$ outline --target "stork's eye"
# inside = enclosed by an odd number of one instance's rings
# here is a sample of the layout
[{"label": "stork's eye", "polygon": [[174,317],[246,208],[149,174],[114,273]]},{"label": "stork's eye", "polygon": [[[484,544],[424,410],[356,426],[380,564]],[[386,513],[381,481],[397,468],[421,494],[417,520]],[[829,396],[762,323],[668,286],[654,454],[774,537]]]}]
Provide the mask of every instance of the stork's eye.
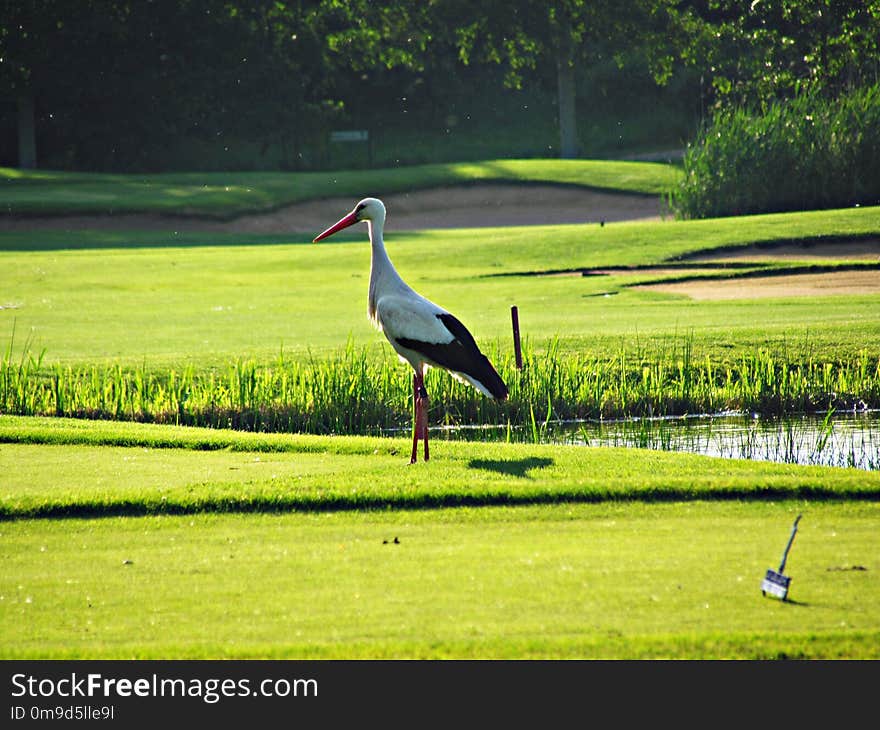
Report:
[{"label": "stork's eye", "polygon": [[358,204],[355,210],[356,213],[359,213],[361,211],[366,207],[365,204],[361,203],[362,204]]}]

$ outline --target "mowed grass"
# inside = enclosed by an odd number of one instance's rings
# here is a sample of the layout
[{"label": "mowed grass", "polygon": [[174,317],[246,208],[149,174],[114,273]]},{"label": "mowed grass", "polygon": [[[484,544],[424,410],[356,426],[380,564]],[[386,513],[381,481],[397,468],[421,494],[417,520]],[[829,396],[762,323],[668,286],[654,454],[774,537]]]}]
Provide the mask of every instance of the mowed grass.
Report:
[{"label": "mowed grass", "polygon": [[680,179],[680,169],[669,164],[596,160],[498,160],[479,162],[430,164],[370,170],[283,173],[261,172],[213,172],[136,175],[34,171],[0,168],[0,209],[16,215],[59,215],[63,214],[153,212],[176,214],[195,214],[219,218],[229,218],[246,213],[277,208],[287,204],[330,197],[351,196],[357,199],[377,194],[479,182],[552,183],[661,196]]},{"label": "mowed grass", "polygon": [[338,510],[625,500],[794,498],[880,500],[880,472],[749,462],[645,450],[435,441],[433,461],[409,468],[408,439],[266,434],[128,423],[6,417],[0,418],[0,467],[5,475],[0,491],[0,517],[10,519],[50,516],[277,510]]},{"label": "mowed grass", "polygon": [[[3,418],[0,463],[4,478],[0,592],[0,656],[7,658],[645,658],[877,658],[880,654],[879,475],[851,470],[796,467],[633,450],[439,443],[432,462],[409,467],[397,441],[355,438],[319,439],[149,426]],[[804,515],[786,570],[793,580],[790,604],[762,597],[758,586],[766,568],[776,567],[795,515]],[[51,505],[69,513],[91,516],[36,520],[32,515]],[[312,497],[293,511],[288,496]]]},{"label": "mowed grass", "polygon": [[[880,594],[876,503],[698,503],[566,505],[353,513],[165,516],[27,521],[0,524],[4,569],[0,607],[0,655],[4,658],[571,658],[877,659],[880,654]],[[793,580],[788,604],[762,597],[758,586],[767,568],[776,567],[794,518],[804,514],[785,572]]]},{"label": "mowed grass", "polygon": [[[361,228],[334,244],[306,244],[308,237],[291,236],[289,244],[270,243],[237,245],[202,234],[176,238],[173,233],[23,232],[0,234],[0,333],[10,338],[15,324],[19,348],[29,337],[34,351],[46,350],[47,361],[71,363],[120,362],[165,367],[224,365],[237,358],[274,359],[283,350],[290,356],[324,355],[342,347],[349,338],[357,345],[381,343],[365,316],[370,251]],[[537,271],[658,263],[700,250],[771,241],[864,237],[880,232],[880,208],[660,224],[631,223],[415,232],[389,236],[388,249],[400,273],[421,293],[455,311],[480,341],[510,349],[510,306],[518,305],[523,335],[539,346],[558,335],[561,348],[611,353],[693,332],[696,355],[780,343],[836,357],[878,348],[880,326],[875,296],[865,295],[793,298],[779,301],[694,302],[683,297],[624,288],[627,277],[529,276]]]}]

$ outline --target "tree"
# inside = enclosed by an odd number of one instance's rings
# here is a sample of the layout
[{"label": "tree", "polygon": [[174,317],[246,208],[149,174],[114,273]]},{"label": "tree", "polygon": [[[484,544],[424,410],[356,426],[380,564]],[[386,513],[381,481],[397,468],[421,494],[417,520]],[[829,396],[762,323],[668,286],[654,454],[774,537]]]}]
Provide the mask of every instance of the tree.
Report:
[{"label": "tree", "polygon": [[553,68],[556,80],[558,120],[560,132],[560,156],[568,159],[579,154],[576,120],[576,78],[580,66],[588,66],[604,56],[611,56],[621,62],[627,50],[639,44],[651,50],[650,56],[657,80],[663,82],[669,76],[669,54],[661,51],[666,45],[662,42],[668,22],[667,9],[670,3],[665,0],[627,0],[623,2],[608,0],[553,0],[543,3],[535,3],[528,0],[489,1],[479,3],[457,2],[449,3],[460,21],[455,35],[461,61],[465,63],[476,61],[499,63],[507,68],[505,83],[514,88],[520,88],[525,73]]},{"label": "tree", "polygon": [[832,97],[847,88],[877,82],[880,78],[880,0],[757,0],[748,4],[730,0],[704,0],[684,5],[675,10],[680,55],[684,62],[701,71],[709,81],[710,103],[735,103],[761,107],[772,101],[792,97],[803,91],[820,91]]},{"label": "tree", "polygon": [[16,2],[8,0],[1,0],[0,9],[0,86],[10,97],[16,99],[19,166],[25,168],[36,167],[37,153],[35,123],[35,98],[45,87],[51,78],[55,65],[49,40],[58,26],[64,24],[66,17],[62,9],[50,0],[46,1]]},{"label": "tree", "polygon": [[325,125],[339,115],[357,77],[377,67],[418,69],[425,50],[425,37],[414,34],[414,27],[425,22],[422,2],[403,0],[377,7],[365,0],[250,0],[154,0],[135,2],[128,0],[0,0],[0,86],[6,98],[19,98],[18,130],[21,165],[34,164],[36,139],[46,151],[45,156],[65,166],[108,169],[164,169],[174,148],[186,152],[187,145],[222,151],[228,149],[227,139],[245,140],[266,150],[277,141],[284,152],[283,167],[312,166],[320,152]]}]

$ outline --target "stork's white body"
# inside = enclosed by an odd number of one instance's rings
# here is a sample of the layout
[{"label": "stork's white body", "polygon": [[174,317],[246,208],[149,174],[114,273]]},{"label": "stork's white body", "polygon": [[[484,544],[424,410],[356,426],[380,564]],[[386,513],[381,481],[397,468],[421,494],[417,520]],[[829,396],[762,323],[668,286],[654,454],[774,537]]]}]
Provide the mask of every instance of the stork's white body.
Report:
[{"label": "stork's white body", "polygon": [[501,399],[507,398],[507,388],[488,360],[480,351],[470,333],[453,315],[416,292],[399,276],[386,251],[383,236],[386,211],[383,202],[374,198],[366,198],[349,214],[315,238],[315,242],[359,221],[368,222],[371,247],[371,267],[368,304],[368,316],[384,334],[401,359],[409,363],[414,370],[414,393],[416,420],[412,462],[416,459],[416,443],[421,436],[425,442],[425,457],[427,461],[427,395],[423,381],[425,369],[430,366],[443,368],[459,379],[470,384],[486,396]]},{"label": "stork's white body", "polygon": [[[433,361],[425,352],[403,346],[400,341],[416,341],[439,345],[449,345],[455,340],[455,336],[439,317],[450,313],[416,292],[399,276],[386,251],[383,238],[383,226],[376,221],[368,221],[371,250],[371,268],[369,288],[368,316],[384,334],[401,358],[410,364],[416,373],[423,375],[426,366],[444,367]],[[486,396],[493,396],[482,383],[463,372],[448,370],[454,377],[473,386]]]}]

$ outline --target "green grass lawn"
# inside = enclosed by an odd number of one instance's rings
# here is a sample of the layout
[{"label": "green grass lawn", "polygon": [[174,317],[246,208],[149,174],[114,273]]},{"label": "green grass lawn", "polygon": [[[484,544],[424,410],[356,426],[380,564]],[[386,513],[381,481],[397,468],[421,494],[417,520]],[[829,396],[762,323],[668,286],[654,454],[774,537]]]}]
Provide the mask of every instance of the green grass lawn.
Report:
[{"label": "green grass lawn", "polygon": [[277,208],[295,202],[342,196],[355,198],[449,185],[485,182],[553,183],[660,196],[670,189],[680,175],[680,169],[669,164],[596,160],[546,160],[491,160],[482,162],[426,164],[384,169],[328,172],[213,172],[136,175],[34,171],[0,168],[0,209],[16,215],[57,215],[61,214],[149,212],[194,214],[228,219],[243,213]]},{"label": "green grass lawn", "polygon": [[[342,347],[349,338],[358,345],[382,342],[365,318],[370,253],[365,230],[360,229],[334,243],[309,245],[307,236],[242,245],[240,239],[197,234],[58,232],[0,234],[0,337],[11,338],[14,323],[19,347],[30,337],[34,351],[46,350],[47,361],[79,363],[116,361],[154,366],[214,366],[241,357],[267,361],[283,350],[293,357],[326,354]],[[674,223],[632,223],[414,232],[389,236],[388,250],[401,274],[422,294],[454,310],[481,342],[496,341],[502,348],[510,348],[510,306],[519,307],[523,334],[538,348],[557,335],[564,349],[614,352],[693,334],[697,349],[715,355],[775,343],[839,357],[866,349],[877,354],[880,330],[876,297],[863,295],[700,303],[682,297],[622,288],[628,276],[588,277],[493,276],[561,269],[658,263],[694,251],[764,241],[865,236],[880,231],[880,208]]]},{"label": "green grass lawn", "polygon": [[[0,657],[6,658],[748,658],[878,658],[880,654],[877,504],[717,503],[658,504],[615,504],[352,513],[170,516],[26,521],[1,524],[3,562]],[[776,567],[794,516],[805,515],[785,572],[793,578],[789,604],[762,597],[759,588],[765,570]]]},{"label": "green grass lawn", "polygon": [[[289,437],[137,425],[4,418],[0,423],[0,469],[4,474],[0,551],[5,568],[0,583],[0,656],[7,658],[242,658],[499,658],[660,657],[687,658],[877,658],[880,654],[879,474],[840,469],[806,468],[632,450],[438,443],[433,461],[409,467],[395,440]],[[793,578],[790,604],[760,596],[759,583],[767,567],[776,567],[794,517],[805,515],[785,572]],[[24,516],[51,505],[92,518],[36,519]],[[290,513],[286,498],[297,493],[322,501]],[[145,513],[112,516],[114,505]],[[351,509],[372,495],[372,509]]]}]

